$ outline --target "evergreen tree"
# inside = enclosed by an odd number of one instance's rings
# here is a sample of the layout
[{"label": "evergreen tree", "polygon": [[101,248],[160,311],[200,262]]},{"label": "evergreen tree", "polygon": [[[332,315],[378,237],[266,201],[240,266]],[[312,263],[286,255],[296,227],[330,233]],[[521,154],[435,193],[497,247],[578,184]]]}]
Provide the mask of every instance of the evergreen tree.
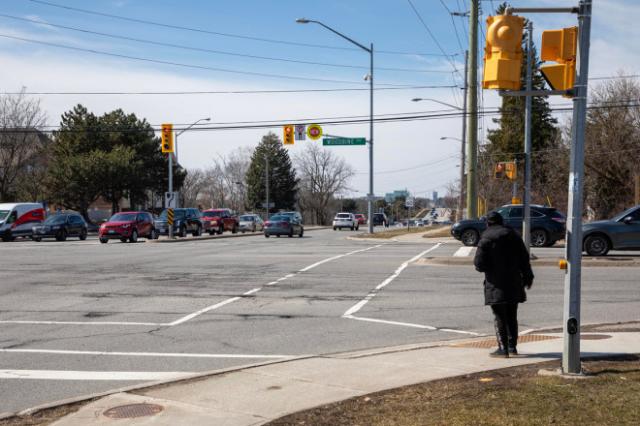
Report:
[{"label": "evergreen tree", "polygon": [[269,202],[274,203],[274,207],[269,209],[270,211],[291,210],[296,206],[298,180],[288,152],[284,147],[279,137],[273,133],[269,132],[255,149],[252,155],[250,165],[246,175],[247,193],[247,208],[258,210],[263,208],[262,204],[266,201],[266,184],[265,180],[266,158],[269,163]]}]

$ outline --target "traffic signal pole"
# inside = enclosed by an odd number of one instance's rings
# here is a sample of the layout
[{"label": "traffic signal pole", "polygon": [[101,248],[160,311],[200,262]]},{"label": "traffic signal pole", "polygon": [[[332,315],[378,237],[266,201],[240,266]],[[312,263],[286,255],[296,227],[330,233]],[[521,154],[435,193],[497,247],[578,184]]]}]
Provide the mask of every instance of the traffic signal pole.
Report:
[{"label": "traffic signal pole", "polygon": [[[168,191],[171,195],[173,192],[173,153],[168,153]],[[169,215],[167,215],[168,234],[169,238],[173,238],[173,224],[169,224]],[[167,210],[170,206],[166,206]]]},{"label": "traffic signal pole", "polygon": [[[531,129],[532,121],[532,97],[528,94],[525,98],[525,130],[524,141],[525,163],[523,205],[523,216],[522,233],[524,242],[527,249],[530,253],[531,236],[530,233],[530,216],[531,170],[531,161],[532,139]],[[527,25],[527,51],[526,74],[526,91],[532,91],[532,68],[533,64],[532,55],[533,41],[532,43],[533,28],[532,23],[530,20]]]}]

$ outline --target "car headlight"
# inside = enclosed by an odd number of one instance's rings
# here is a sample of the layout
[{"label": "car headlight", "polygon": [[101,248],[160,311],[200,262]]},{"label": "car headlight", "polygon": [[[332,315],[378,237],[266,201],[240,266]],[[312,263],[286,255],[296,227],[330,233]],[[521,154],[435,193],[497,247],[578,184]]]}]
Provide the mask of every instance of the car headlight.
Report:
[{"label": "car headlight", "polygon": [[121,227],[124,229],[127,229],[132,225],[128,224],[123,224]]},{"label": "car headlight", "polygon": [[218,224],[217,223],[217,221],[215,220],[211,220],[211,224],[214,225]]}]

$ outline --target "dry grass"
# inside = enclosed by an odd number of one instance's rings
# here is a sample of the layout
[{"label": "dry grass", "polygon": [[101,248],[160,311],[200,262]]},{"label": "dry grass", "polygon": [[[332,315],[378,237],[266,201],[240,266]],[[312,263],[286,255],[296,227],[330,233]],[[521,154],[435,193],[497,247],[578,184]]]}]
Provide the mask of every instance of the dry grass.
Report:
[{"label": "dry grass", "polygon": [[[285,417],[270,423],[271,426],[316,425],[403,425],[588,425],[640,425],[640,358],[634,356],[626,359],[590,361],[584,363],[584,369],[593,377],[583,380],[543,376],[537,374],[541,364],[518,367],[443,380],[372,394],[317,408]],[[543,364],[545,368],[557,367],[559,363],[555,361]]]}]

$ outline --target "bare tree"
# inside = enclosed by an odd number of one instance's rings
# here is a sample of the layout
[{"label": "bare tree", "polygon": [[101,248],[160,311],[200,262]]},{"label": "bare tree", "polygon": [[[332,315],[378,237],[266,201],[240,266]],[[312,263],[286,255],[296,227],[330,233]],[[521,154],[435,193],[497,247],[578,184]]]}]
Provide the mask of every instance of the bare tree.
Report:
[{"label": "bare tree", "polygon": [[0,201],[14,200],[19,194],[20,190],[18,186],[21,175],[33,172],[33,167],[39,166],[39,157],[44,156],[44,150],[47,139],[39,130],[45,122],[46,117],[41,109],[39,100],[27,98],[23,91],[17,95],[6,95],[0,96]]},{"label": "bare tree", "polygon": [[206,185],[205,178],[205,172],[200,169],[188,169],[182,187],[180,191],[181,205],[185,207],[193,207],[197,206],[203,194]]},{"label": "bare tree", "polygon": [[302,211],[310,213],[307,217],[308,221],[312,215],[316,223],[326,225],[329,219],[329,208],[332,198],[337,194],[348,189],[348,183],[355,173],[352,167],[341,158],[337,157],[334,153],[315,144],[310,144],[293,159],[300,179],[299,186],[299,204]]},{"label": "bare tree", "polygon": [[240,212],[245,209],[246,189],[246,176],[250,163],[252,150],[249,148],[238,148],[230,153],[226,156],[219,155],[217,159],[214,159],[215,167],[221,171],[219,175],[223,189],[224,194],[221,200],[224,206]]}]

